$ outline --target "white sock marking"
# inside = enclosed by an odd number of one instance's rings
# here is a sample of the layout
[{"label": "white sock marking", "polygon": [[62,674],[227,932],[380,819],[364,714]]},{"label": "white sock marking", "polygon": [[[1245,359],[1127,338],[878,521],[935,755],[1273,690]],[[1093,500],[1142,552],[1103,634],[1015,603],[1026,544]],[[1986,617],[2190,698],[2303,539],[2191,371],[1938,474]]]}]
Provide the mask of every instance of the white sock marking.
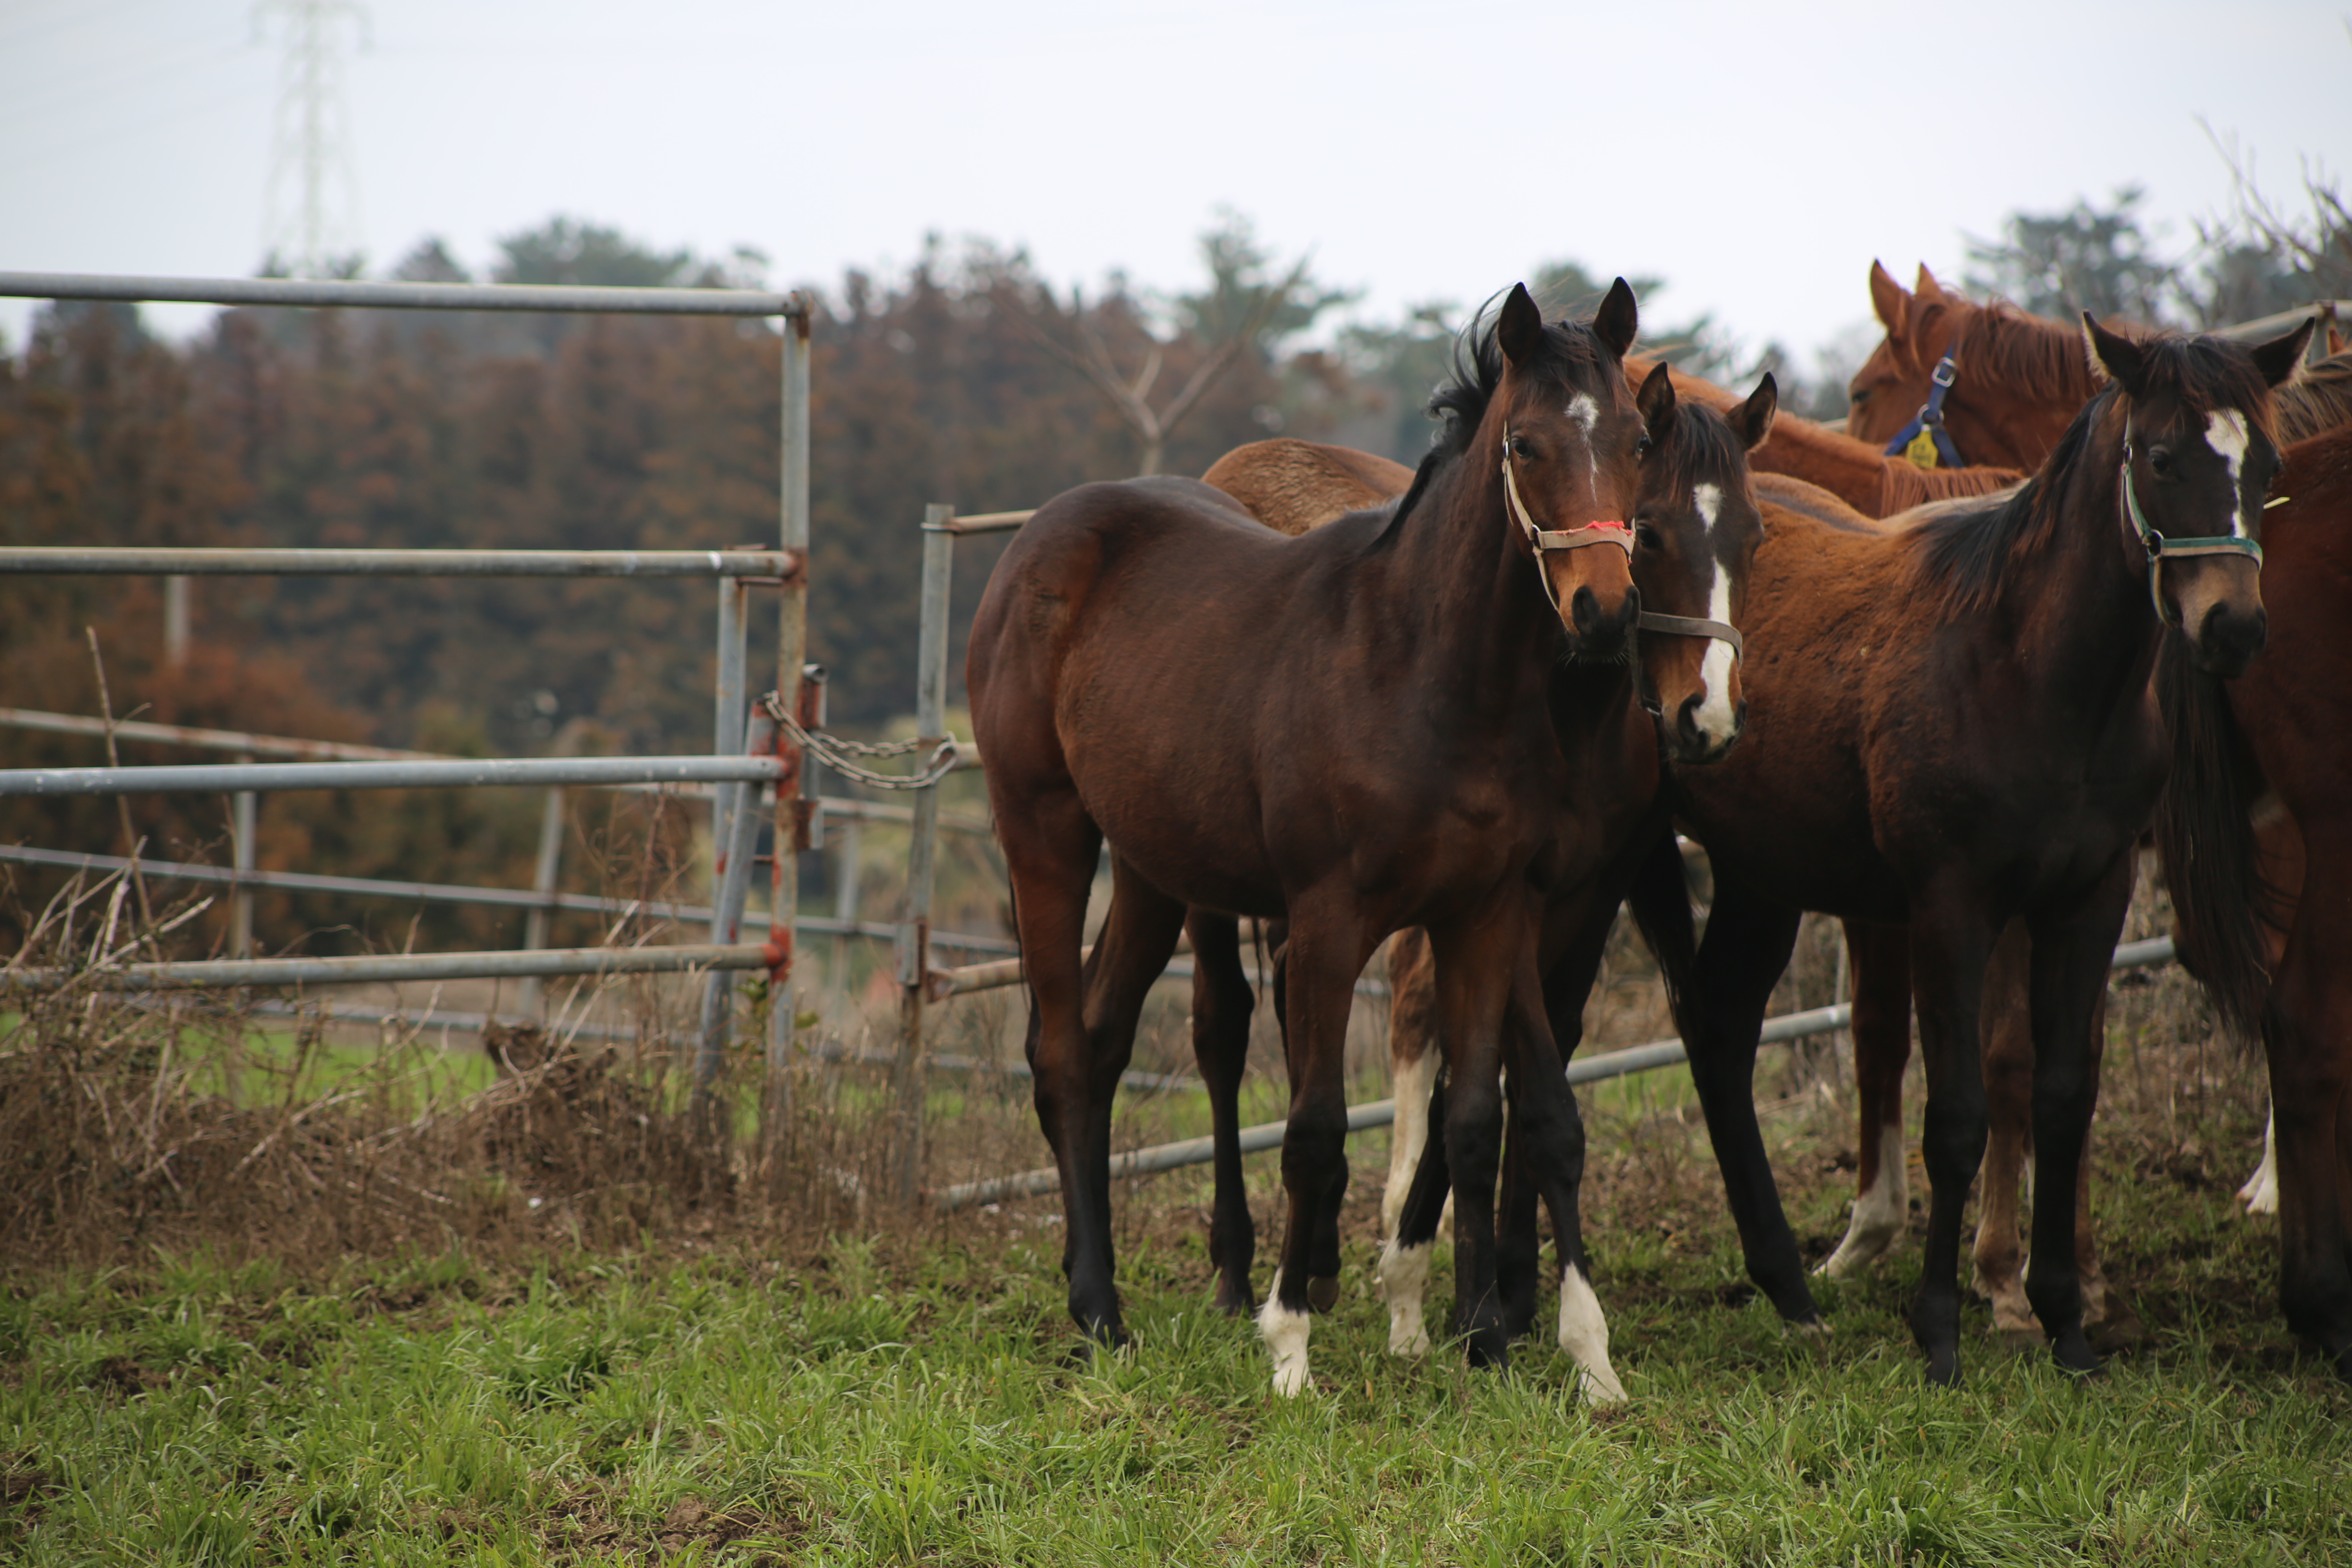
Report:
[{"label": "white sock marking", "polygon": [[1389,1352],[1400,1356],[1417,1357],[1426,1353],[1431,1347],[1423,1319],[1423,1298],[1433,1247],[1428,1243],[1400,1247],[1393,1238],[1386,1246],[1377,1266],[1378,1276],[1389,1306],[1390,1321]]},{"label": "white sock marking", "polygon": [[1621,1402],[1627,1396],[1609,1363],[1607,1325],[1601,1304],[1580,1268],[1571,1263],[1562,1270],[1559,1344],[1578,1364],[1583,1373],[1583,1393],[1589,1404],[1601,1405]]},{"label": "white sock marking", "polygon": [[2278,1192],[2275,1134],[2275,1110],[2273,1106],[2266,1123],[2264,1152],[2262,1163],[2236,1194],[2247,1215],[2275,1215],[2278,1211]]},{"label": "white sock marking", "polygon": [[1428,1109],[1438,1065],[1438,1053],[1433,1040],[1425,1043],[1419,1059],[1392,1064],[1392,1094],[1395,1107],[1389,1172],[1382,1200],[1382,1234],[1386,1238],[1394,1238],[1408,1194],[1429,1135]]},{"label": "white sock marking", "polygon": [[1855,1276],[1876,1262],[1900,1234],[1907,1217],[1907,1176],[1900,1123],[1888,1123],[1880,1130],[1876,1180],[1855,1197],[1848,1231],[1834,1252],[1816,1271],[1825,1277],[1842,1279]]},{"label": "white sock marking", "polygon": [[1274,1357],[1274,1390],[1284,1397],[1294,1397],[1308,1385],[1307,1346],[1312,1320],[1307,1313],[1291,1310],[1281,1306],[1278,1294],[1271,1294],[1260,1312],[1258,1321],[1261,1332]]},{"label": "white sock marking", "polygon": [[2209,413],[2206,437],[2209,446],[2224,459],[2229,471],[2231,490],[2231,531],[2233,536],[2245,537],[2244,517],[2245,511],[2241,492],[2241,475],[2243,458],[2250,445],[2249,426],[2243,414],[2234,409],[2221,409]]}]

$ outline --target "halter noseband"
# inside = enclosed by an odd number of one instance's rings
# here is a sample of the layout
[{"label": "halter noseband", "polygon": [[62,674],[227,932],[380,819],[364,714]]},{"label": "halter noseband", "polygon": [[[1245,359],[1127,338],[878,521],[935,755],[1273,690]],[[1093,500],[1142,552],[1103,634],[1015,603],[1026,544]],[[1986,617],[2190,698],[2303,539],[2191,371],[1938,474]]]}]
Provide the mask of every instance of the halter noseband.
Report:
[{"label": "halter noseband", "polygon": [[2233,554],[2251,558],[2259,571],[2264,556],[2259,542],[2239,535],[2172,538],[2156,532],[2146,518],[2137,499],[2131,470],[2134,445],[2127,424],[2120,472],[2125,523],[2142,545],[2146,554],[2150,598],[2159,625],[2169,625],[2159,589],[2162,563],[2171,558]]},{"label": "halter noseband", "polygon": [[[1556,613],[1559,607],[1548,574],[1542,571],[1542,554],[1605,543],[1616,545],[1625,552],[1629,565],[1634,552],[1633,531],[1624,521],[1601,520],[1570,530],[1547,531],[1539,528],[1524,504],[1516,483],[1510,428],[1505,425],[1501,468],[1507,505],[1534,551],[1539,581]],[[1636,625],[1639,629],[1675,635],[1715,638],[1728,643],[1737,660],[1744,656],[1744,641],[1738,630],[1727,623],[1696,617],[1678,616],[1643,610],[1637,613]]]},{"label": "halter noseband", "polygon": [[1886,455],[1902,457],[1920,468],[1932,471],[1939,466],[1955,468],[1966,467],[1946,428],[1943,416],[1944,403],[1957,381],[1959,341],[1957,337],[1931,374],[1931,390],[1922,409],[1884,448]]}]

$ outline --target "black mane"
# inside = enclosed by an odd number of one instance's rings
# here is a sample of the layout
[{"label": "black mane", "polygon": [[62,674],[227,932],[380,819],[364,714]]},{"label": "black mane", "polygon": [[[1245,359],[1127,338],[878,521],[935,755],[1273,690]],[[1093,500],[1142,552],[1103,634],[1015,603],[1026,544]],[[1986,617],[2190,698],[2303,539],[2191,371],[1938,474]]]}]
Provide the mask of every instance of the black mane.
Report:
[{"label": "black mane", "polygon": [[[1982,506],[1946,503],[1911,531],[1919,542],[1919,570],[1941,584],[1943,610],[1955,615],[1980,610],[1994,600],[2011,560],[2043,549],[2058,525],[2066,480],[2085,457],[2100,421],[2123,393],[2111,384],[2083,407],[2036,474],[2012,494]],[[2270,392],[2246,347],[2225,339],[2167,334],[2139,340],[2149,395],[2174,395],[2190,416],[2225,407],[2242,409],[2267,435],[2272,420]]]},{"label": "black mane", "polygon": [[[1498,342],[1500,293],[1488,300],[1453,344],[1449,380],[1435,389],[1426,409],[1438,423],[1430,449],[1418,467],[1413,480],[1373,548],[1379,548],[1394,539],[1442,471],[1465,454],[1502,381],[1506,363]],[[1546,350],[1539,363],[1521,371],[1570,389],[1580,374],[1613,374],[1612,357],[1594,334],[1590,321],[1547,322],[1543,330]]]}]

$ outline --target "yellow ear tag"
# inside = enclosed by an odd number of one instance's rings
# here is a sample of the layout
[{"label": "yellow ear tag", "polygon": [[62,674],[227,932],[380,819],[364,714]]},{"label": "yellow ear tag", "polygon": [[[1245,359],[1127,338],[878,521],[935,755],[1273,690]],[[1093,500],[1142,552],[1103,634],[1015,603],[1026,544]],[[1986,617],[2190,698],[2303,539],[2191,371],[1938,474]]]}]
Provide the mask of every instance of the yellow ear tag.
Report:
[{"label": "yellow ear tag", "polygon": [[1903,449],[1903,457],[1916,467],[1928,471],[1938,468],[1938,456],[1932,432],[1923,427]]}]

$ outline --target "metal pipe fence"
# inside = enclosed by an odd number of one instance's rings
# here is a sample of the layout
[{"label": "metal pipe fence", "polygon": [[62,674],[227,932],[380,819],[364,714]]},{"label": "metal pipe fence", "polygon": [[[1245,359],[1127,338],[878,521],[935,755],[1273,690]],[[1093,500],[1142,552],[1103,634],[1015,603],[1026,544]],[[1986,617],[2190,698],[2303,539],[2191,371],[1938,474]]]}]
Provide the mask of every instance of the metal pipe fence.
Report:
[{"label": "metal pipe fence", "polygon": [[[0,297],[288,307],[632,313],[673,316],[782,318],[779,524],[777,550],[673,551],[336,550],[25,547],[0,548],[0,573],[99,574],[653,578],[720,578],[722,593],[762,581],[780,589],[777,689],[790,712],[803,713],[809,521],[810,304],[799,295],[748,290],[393,283],[269,279],[227,279],[0,272]],[[0,773],[0,795],[115,794],[152,789],[241,793],[295,788],[715,784],[714,807],[749,818],[760,783],[774,781],[777,853],[771,858],[773,924],[768,942],[635,950],[583,950],[130,965],[92,973],[16,969],[8,984],[63,984],[77,977],[109,985],[273,985],[373,979],[464,978],[766,969],[779,994],[769,1013],[761,1151],[780,1153],[789,1104],[794,1009],[788,995],[798,894],[795,847],[804,847],[812,809],[800,804],[803,762],[795,742],[779,736],[766,756],[744,756],[740,726],[747,605],[739,594],[720,618],[720,713],[712,757],[471,759],[392,758],[193,767],[17,770]],[[240,871],[252,856],[249,813],[240,812],[236,853]],[[713,885],[748,889],[748,879],[713,865]],[[741,896],[718,911],[721,924],[740,925]],[[714,822],[714,850],[736,837],[723,819]],[[551,886],[534,890],[542,908],[553,898]],[[727,713],[730,679],[738,716]]]}]

